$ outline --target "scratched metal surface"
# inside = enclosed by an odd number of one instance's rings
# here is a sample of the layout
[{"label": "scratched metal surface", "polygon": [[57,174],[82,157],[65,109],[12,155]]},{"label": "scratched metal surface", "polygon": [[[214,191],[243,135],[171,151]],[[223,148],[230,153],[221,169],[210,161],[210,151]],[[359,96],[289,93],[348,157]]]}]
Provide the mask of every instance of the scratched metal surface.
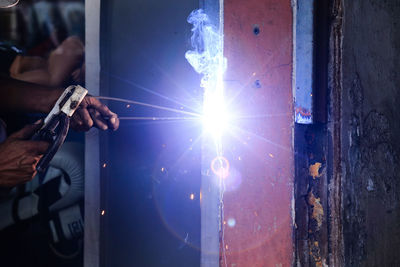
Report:
[{"label": "scratched metal surface", "polygon": [[242,1],[238,0],[227,0],[224,4],[224,48],[228,63],[225,81],[227,96],[230,100],[230,108],[245,118],[235,121],[236,128],[225,138],[225,156],[230,162],[232,177],[226,178],[223,206],[220,257],[220,266],[261,266],[291,266],[293,260],[292,221],[293,165],[292,133],[293,119],[292,68],[292,10],[290,1],[267,0],[263,1],[255,0]]}]

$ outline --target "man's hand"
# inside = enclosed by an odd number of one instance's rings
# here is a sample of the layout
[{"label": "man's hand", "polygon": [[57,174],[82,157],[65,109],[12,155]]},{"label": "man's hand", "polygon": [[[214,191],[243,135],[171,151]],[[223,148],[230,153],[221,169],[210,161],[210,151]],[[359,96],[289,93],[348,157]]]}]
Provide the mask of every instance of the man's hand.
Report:
[{"label": "man's hand", "polygon": [[86,96],[81,103],[79,107],[74,114],[72,118],[71,126],[74,130],[81,131],[87,131],[94,126],[100,129],[104,130],[111,129],[115,131],[119,126],[119,120],[117,114],[113,113],[107,106],[103,104],[97,99],[91,96]]},{"label": "man's hand", "polygon": [[36,173],[36,165],[47,149],[49,145],[47,142],[41,141],[35,141],[27,140],[42,126],[39,124],[32,125],[29,125],[7,138],[5,142],[0,144],[0,187],[12,187],[32,180]]}]

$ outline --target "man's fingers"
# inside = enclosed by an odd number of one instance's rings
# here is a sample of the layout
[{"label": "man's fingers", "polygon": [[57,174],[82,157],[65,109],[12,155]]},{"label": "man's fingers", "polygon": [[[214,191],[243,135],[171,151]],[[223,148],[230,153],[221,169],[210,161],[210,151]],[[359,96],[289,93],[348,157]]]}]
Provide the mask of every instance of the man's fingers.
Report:
[{"label": "man's fingers", "polygon": [[44,141],[25,141],[24,144],[27,150],[33,154],[35,156],[43,155],[47,150],[49,146],[49,143]]},{"label": "man's fingers", "polygon": [[37,173],[36,170],[30,171],[32,170],[26,169],[21,169],[17,171],[14,170],[10,171],[3,171],[2,173],[3,177],[7,177],[9,179],[1,181],[1,186],[6,188],[11,187],[25,183],[30,181],[34,178]]},{"label": "man's fingers", "polygon": [[81,115],[80,116],[79,112],[75,112],[72,118],[71,123],[71,128],[72,128],[77,131],[83,131],[83,124],[84,124],[82,120]]},{"label": "man's fingers", "polygon": [[110,117],[108,121],[108,124],[111,129],[115,131],[116,130],[119,128],[119,124],[120,122],[118,117],[117,114],[113,113],[113,116]]},{"label": "man's fingers", "polygon": [[118,115],[110,110],[107,106],[103,104],[97,99],[93,97],[88,96],[87,98],[86,96],[88,108],[93,108],[97,110],[103,117],[109,117],[108,122],[109,129],[110,128],[114,130],[117,130],[119,126],[119,122]]},{"label": "man's fingers", "polygon": [[99,111],[102,116],[112,117],[112,116],[116,115],[115,113],[111,112],[109,108],[98,100],[98,99],[95,98],[90,96],[87,96],[85,99],[88,106],[88,108],[94,108]]},{"label": "man's fingers", "polygon": [[90,129],[93,125],[93,121],[89,113],[86,108],[79,108],[74,114],[72,118],[71,125],[72,128],[77,131],[86,131]]},{"label": "man's fingers", "polygon": [[41,119],[33,124],[26,125],[25,127],[18,131],[12,134],[10,137],[11,138],[24,140],[28,139],[33,136],[34,133],[38,130],[39,130],[43,123],[43,122]]},{"label": "man's fingers", "polygon": [[32,156],[28,156],[22,159],[20,162],[21,165],[36,165],[43,156],[41,155],[30,155]]},{"label": "man's fingers", "polygon": [[89,108],[89,112],[93,120],[95,126],[100,129],[105,130],[109,129],[108,128],[106,120],[104,120],[100,113],[96,110],[91,108],[90,110]]},{"label": "man's fingers", "polygon": [[[104,118],[107,117],[107,122],[108,128],[110,128],[113,130],[117,130],[119,126],[119,122],[118,115],[110,110],[108,107],[95,98],[90,96],[86,96],[83,103],[83,108],[92,109],[96,110],[103,118],[102,122],[104,123]],[[98,114],[96,117],[98,118]],[[102,129],[104,128],[98,127]]]},{"label": "man's fingers", "polygon": [[22,171],[21,176],[25,176],[24,181],[26,182],[32,180],[36,174],[37,173],[36,168],[37,165],[42,156],[28,156],[24,158],[19,162],[19,169],[21,173]]},{"label": "man's fingers", "polygon": [[92,118],[89,113],[87,109],[83,108],[77,110],[80,116],[83,123],[82,128],[82,129],[86,131],[90,129],[93,125],[93,121]]}]

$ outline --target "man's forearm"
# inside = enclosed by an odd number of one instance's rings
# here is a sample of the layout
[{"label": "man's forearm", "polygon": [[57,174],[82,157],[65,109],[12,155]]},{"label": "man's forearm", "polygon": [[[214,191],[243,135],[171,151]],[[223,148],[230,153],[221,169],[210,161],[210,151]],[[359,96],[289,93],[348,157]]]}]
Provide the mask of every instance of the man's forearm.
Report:
[{"label": "man's forearm", "polygon": [[60,88],[52,88],[44,86],[20,81],[9,78],[4,77],[0,77],[0,110],[8,112],[9,111],[35,112],[42,113],[48,113],[51,109],[64,90]]}]

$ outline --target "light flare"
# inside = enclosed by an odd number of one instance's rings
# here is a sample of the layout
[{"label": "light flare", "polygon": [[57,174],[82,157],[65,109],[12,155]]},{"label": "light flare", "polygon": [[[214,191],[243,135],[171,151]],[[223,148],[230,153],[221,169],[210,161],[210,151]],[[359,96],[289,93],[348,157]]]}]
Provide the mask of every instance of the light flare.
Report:
[{"label": "light flare", "polygon": [[211,165],[211,169],[216,176],[220,178],[224,179],[228,177],[230,172],[230,164],[228,160],[224,157],[222,156],[218,156],[212,160]]}]

